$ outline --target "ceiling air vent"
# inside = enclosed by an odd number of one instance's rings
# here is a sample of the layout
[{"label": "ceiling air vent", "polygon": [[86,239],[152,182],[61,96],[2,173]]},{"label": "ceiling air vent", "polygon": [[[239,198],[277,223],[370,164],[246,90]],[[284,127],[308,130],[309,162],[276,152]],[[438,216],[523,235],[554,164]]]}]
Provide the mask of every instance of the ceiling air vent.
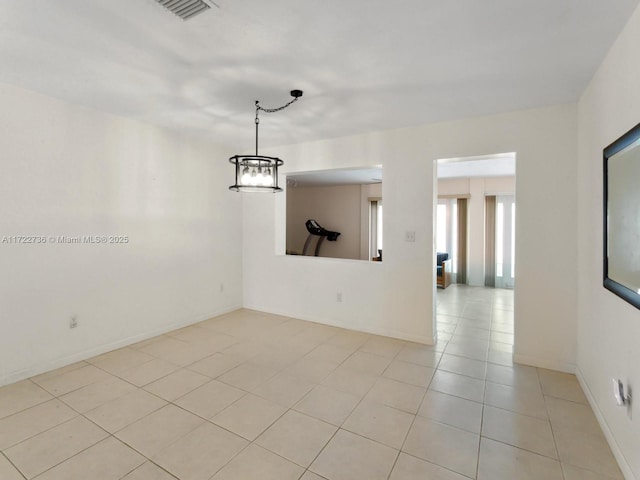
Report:
[{"label": "ceiling air vent", "polygon": [[156,0],[156,2],[163,6],[183,20],[187,20],[211,8],[210,5],[202,0]]}]

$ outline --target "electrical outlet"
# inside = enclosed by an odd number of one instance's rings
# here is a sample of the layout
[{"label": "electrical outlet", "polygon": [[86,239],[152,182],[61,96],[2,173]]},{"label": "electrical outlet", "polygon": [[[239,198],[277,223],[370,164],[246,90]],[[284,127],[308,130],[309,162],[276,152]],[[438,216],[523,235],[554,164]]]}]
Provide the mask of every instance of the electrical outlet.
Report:
[{"label": "electrical outlet", "polygon": [[337,292],[336,297],[336,301],[338,302],[342,302],[343,297],[342,296],[342,292]]},{"label": "electrical outlet", "polygon": [[415,231],[406,231],[405,234],[405,241],[408,242],[415,242]]},{"label": "electrical outlet", "polygon": [[620,379],[612,378],[613,385],[614,397],[616,401],[617,406],[630,406],[632,398],[628,386],[625,390],[625,386]]},{"label": "electrical outlet", "polygon": [[73,316],[70,318],[69,327],[71,329],[75,328],[79,325],[78,324],[77,316]]}]

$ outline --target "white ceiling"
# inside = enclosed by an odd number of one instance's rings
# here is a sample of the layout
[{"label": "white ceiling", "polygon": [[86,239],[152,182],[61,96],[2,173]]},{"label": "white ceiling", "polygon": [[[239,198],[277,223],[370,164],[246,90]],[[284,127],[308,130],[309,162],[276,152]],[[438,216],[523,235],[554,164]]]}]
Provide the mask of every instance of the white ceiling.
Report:
[{"label": "white ceiling", "polygon": [[221,144],[251,146],[253,141],[254,99],[271,108],[289,101],[289,89],[304,89],[303,99],[283,112],[261,115],[261,144],[269,145],[300,142],[539,106],[576,101],[639,0],[321,0],[216,0],[218,6],[184,23],[152,0],[1,0],[0,5],[0,81],[105,111],[191,132],[205,133]]},{"label": "white ceiling", "polygon": [[515,153],[507,153],[490,156],[438,160],[437,165],[437,178],[441,179],[452,178],[491,177],[515,176],[516,172],[516,158]]},{"label": "white ceiling", "polygon": [[[516,153],[506,153],[487,156],[444,159],[437,160],[437,178],[442,179],[459,178],[516,176]],[[312,187],[367,184],[382,183],[383,171],[381,166],[366,168],[352,168],[321,170],[306,172],[300,172],[287,174],[287,185],[291,187]]]},{"label": "white ceiling", "polygon": [[294,187],[310,187],[325,186],[354,185],[382,183],[382,167],[372,167],[370,168],[355,168],[324,170],[287,174],[287,185]]}]

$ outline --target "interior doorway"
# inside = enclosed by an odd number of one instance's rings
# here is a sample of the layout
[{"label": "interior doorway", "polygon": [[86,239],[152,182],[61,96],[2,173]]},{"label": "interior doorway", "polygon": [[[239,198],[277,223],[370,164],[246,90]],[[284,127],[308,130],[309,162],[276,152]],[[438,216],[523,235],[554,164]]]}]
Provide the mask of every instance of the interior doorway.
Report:
[{"label": "interior doorway", "polygon": [[[486,156],[436,160],[435,169],[437,181],[434,198],[434,256],[436,260],[436,280],[440,271],[446,272],[449,268],[451,282],[437,280],[434,300],[436,316],[434,324],[439,344],[443,345],[443,361],[448,364],[451,372],[469,375],[473,369],[482,370],[482,361],[506,365],[511,364],[514,336],[514,289],[516,285],[516,153],[505,153]],[[445,258],[450,265],[437,266]]]},{"label": "interior doorway", "polygon": [[507,288],[515,288],[515,245],[516,231],[515,152],[488,156],[436,160],[437,182],[434,226],[435,252],[437,259],[447,258],[451,263],[447,267],[453,284]]}]

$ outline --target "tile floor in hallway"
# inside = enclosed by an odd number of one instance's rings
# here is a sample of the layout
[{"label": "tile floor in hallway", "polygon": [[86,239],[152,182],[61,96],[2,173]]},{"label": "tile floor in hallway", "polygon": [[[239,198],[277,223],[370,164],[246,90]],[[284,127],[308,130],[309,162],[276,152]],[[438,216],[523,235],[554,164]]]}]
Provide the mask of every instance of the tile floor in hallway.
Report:
[{"label": "tile floor in hallway", "polygon": [[0,479],[5,480],[172,480],[431,480],[520,480],[602,480],[623,478],[575,376],[512,364],[513,322],[513,296],[511,291],[453,286],[437,293],[439,345],[430,347],[247,310],[237,311],[5,387],[0,389]]}]

